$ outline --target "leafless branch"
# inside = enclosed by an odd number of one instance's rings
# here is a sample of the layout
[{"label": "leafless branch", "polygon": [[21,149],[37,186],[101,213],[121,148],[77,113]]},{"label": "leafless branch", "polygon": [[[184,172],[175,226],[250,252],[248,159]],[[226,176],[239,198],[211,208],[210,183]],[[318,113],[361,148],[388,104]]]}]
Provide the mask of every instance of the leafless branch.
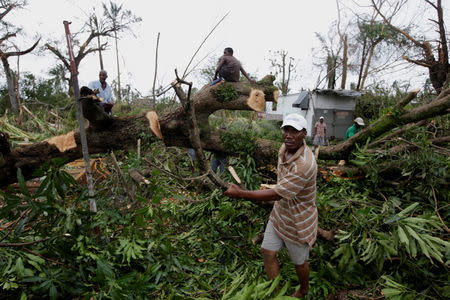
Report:
[{"label": "leafless branch", "polygon": [[159,42],[160,34],[158,31],[157,40],[155,54],[155,68],[153,84],[152,90],[153,98],[153,109],[155,109],[156,101],[155,87],[157,75],[158,60],[158,56]]},{"label": "leafless branch", "polygon": [[185,79],[187,71],[193,60],[201,48],[209,37],[214,31],[223,21],[229,14],[231,12],[227,12],[212,29],[207,35],[202,42],[193,55],[190,60],[183,73],[182,78],[183,79]]},{"label": "leafless branch", "polygon": [[443,226],[443,229],[448,233],[450,233],[450,229],[447,227],[439,213],[438,205],[438,201],[437,200],[435,191],[433,186],[431,186],[432,192],[433,192],[433,196],[435,204],[435,211]]},{"label": "leafless branch", "polygon": [[0,247],[22,247],[39,243],[44,242],[48,240],[54,239],[65,236],[70,236],[70,234],[61,234],[54,237],[48,237],[35,241],[26,242],[20,243],[0,243]]}]

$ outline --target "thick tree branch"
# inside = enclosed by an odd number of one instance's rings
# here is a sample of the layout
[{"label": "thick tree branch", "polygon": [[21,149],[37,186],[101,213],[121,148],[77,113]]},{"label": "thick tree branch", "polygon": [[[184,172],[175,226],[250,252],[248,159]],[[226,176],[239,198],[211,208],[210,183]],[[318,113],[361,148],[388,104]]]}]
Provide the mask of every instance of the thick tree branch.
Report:
[{"label": "thick tree branch", "polygon": [[2,57],[4,55],[6,57],[15,56],[19,56],[24,55],[28,53],[29,53],[34,50],[40,41],[40,37],[31,47],[27,49],[22,51],[18,51],[2,53]]},{"label": "thick tree branch", "polygon": [[432,65],[423,60],[415,60],[411,59],[404,55],[403,54],[402,58],[410,63],[411,63],[422,66],[427,68],[431,68],[432,66]]},{"label": "thick tree branch", "polygon": [[379,15],[380,15],[386,24],[393,30],[399,33],[404,36],[413,43],[417,46],[425,49],[425,48],[424,44],[420,42],[413,38],[413,37],[403,30],[391,24],[390,20],[388,20],[380,10],[379,7],[375,4],[374,0],[371,0],[373,8],[375,9],[378,14]]},{"label": "thick tree branch", "polygon": [[[202,148],[202,144],[200,138],[200,131],[197,124],[197,120],[195,112],[195,106],[191,102],[191,93],[192,83],[184,81],[185,80],[179,78],[176,69],[175,71],[177,79],[176,84],[174,84],[174,88],[181,102],[186,115],[186,121],[189,132],[189,139],[198,160],[201,173],[208,173],[208,178],[212,181],[214,185],[224,190],[228,189],[228,185],[221,180],[210,168]],[[187,97],[184,93],[180,85],[182,83],[188,85],[188,92]]]},{"label": "thick tree branch", "polygon": [[2,20],[12,9],[16,7],[16,5],[15,4],[11,4],[7,6],[5,10],[6,11],[3,11],[0,15],[0,20]]},{"label": "thick tree branch", "polygon": [[[187,114],[182,106],[160,118],[152,111],[140,115],[121,118],[107,118],[102,112],[97,102],[85,96],[83,102],[83,113],[90,123],[87,129],[88,144],[91,153],[105,153],[115,149],[125,149],[135,147],[137,139],[145,135],[149,136],[150,143],[162,137],[166,146],[193,147],[187,126]],[[228,109],[251,110],[248,102],[252,89],[261,91],[267,99],[273,96],[273,86],[267,85],[250,84],[246,82],[230,83],[225,82],[212,86],[206,85],[192,97],[190,104],[194,109],[199,132],[201,149],[234,155],[222,145],[219,131],[211,128],[208,123],[208,115],[219,109]],[[411,93],[399,102],[392,112],[379,119],[351,138],[346,141],[333,146],[321,147],[319,159],[346,159],[356,147],[356,144],[365,144],[368,138],[374,139],[397,127],[436,116],[448,114],[450,110],[450,89],[445,91],[430,103],[408,110],[403,107],[416,96],[416,91]],[[3,154],[4,162],[0,169],[0,187],[16,180],[16,170],[20,167],[26,178],[31,178],[34,171],[39,168],[44,162],[57,157],[65,157],[70,161],[81,157],[81,149],[78,133],[76,131],[24,147],[13,149],[8,154]],[[259,166],[276,165],[277,152],[280,146],[278,142],[266,140],[257,140],[254,158]],[[223,88],[239,91],[235,100],[224,101],[218,96]],[[175,84],[179,97],[187,99],[187,96]]]},{"label": "thick tree branch", "polygon": [[44,46],[56,56],[59,58],[67,69],[70,70],[70,64],[64,55],[56,48],[47,43]]}]

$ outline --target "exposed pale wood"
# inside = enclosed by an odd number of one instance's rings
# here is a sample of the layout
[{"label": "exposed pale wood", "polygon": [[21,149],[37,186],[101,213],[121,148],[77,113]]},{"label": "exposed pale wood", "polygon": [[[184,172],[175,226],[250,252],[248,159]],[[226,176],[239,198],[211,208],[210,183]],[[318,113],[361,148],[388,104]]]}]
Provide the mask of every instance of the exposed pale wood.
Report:
[{"label": "exposed pale wood", "polygon": [[280,91],[277,89],[278,90],[274,90],[273,93],[273,102],[278,103],[278,100]]},{"label": "exposed pale wood", "polygon": [[67,134],[53,137],[43,141],[48,143],[48,144],[56,146],[57,148],[60,152],[64,152],[73,149],[77,147],[77,144],[75,140],[74,132],[72,131],[68,133]]},{"label": "exposed pale wood", "polygon": [[228,169],[230,173],[235,180],[238,184],[241,184],[242,182],[235,170],[232,166],[228,166]]},{"label": "exposed pale wood", "polygon": [[145,184],[146,185],[150,184],[150,181],[145,178],[145,177],[141,175],[137,169],[133,168],[132,167],[129,171],[129,174],[132,179],[140,186]]},{"label": "exposed pale wood", "polygon": [[155,111],[149,111],[145,115],[149,123],[150,130],[151,130],[154,135],[160,139],[163,139],[163,135],[162,135],[160,126],[158,118],[158,116]]},{"label": "exposed pale wood", "polygon": [[265,105],[265,101],[264,92],[261,90],[252,88],[250,92],[250,94],[247,100],[247,104],[249,107],[255,111],[260,112],[264,109]]},{"label": "exposed pale wood", "polygon": [[137,159],[139,160],[141,156],[141,139],[138,139],[137,142]]}]

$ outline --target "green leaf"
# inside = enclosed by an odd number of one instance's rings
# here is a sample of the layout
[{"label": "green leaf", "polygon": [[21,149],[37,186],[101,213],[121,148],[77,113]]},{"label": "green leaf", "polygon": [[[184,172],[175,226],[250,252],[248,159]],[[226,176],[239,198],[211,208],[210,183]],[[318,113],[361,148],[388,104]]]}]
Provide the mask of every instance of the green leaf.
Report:
[{"label": "green leaf", "polygon": [[55,285],[53,284],[51,284],[49,293],[50,299],[57,299],[58,295],[58,293]]},{"label": "green leaf", "polygon": [[114,278],[114,273],[112,268],[108,261],[107,261],[100,259],[98,260],[97,261],[97,272],[103,275],[107,278]]},{"label": "green leaf", "polygon": [[399,224],[398,227],[398,234],[399,238],[402,243],[406,244],[406,245],[409,250],[408,246],[409,248],[409,240],[405,232],[401,226]]},{"label": "green leaf", "polygon": [[384,288],[386,289],[382,289],[382,293],[388,298],[393,296],[402,294],[403,292],[403,291],[391,288]]},{"label": "green leaf", "polygon": [[398,216],[402,217],[403,216],[404,216],[416,208],[419,204],[420,203],[416,202],[412,204],[403,210],[399,213],[398,212]]},{"label": "green leaf", "polygon": [[31,196],[27,188],[25,179],[24,178],[22,172],[20,168],[18,168],[17,171],[17,177],[20,188],[22,193],[27,196],[29,197]]},{"label": "green leaf", "polygon": [[24,267],[23,262],[21,257],[18,257],[16,261],[15,268],[14,268],[17,273],[20,277],[23,277],[24,273]]}]

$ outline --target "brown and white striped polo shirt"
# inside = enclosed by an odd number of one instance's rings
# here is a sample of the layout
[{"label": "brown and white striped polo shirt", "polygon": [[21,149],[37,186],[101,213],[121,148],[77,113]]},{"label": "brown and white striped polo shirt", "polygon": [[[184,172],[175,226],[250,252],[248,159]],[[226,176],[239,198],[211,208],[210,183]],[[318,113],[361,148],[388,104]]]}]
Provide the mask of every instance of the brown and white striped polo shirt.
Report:
[{"label": "brown and white striped polo shirt", "polygon": [[276,193],[283,198],[275,202],[270,218],[276,232],[281,239],[300,245],[307,242],[311,248],[316,239],[318,223],[318,213],[315,202],[316,196],[316,182],[317,166],[314,155],[305,142],[287,162],[283,162],[284,152],[286,151],[284,143],[280,148],[278,160],[278,177],[277,184],[274,189]]}]

